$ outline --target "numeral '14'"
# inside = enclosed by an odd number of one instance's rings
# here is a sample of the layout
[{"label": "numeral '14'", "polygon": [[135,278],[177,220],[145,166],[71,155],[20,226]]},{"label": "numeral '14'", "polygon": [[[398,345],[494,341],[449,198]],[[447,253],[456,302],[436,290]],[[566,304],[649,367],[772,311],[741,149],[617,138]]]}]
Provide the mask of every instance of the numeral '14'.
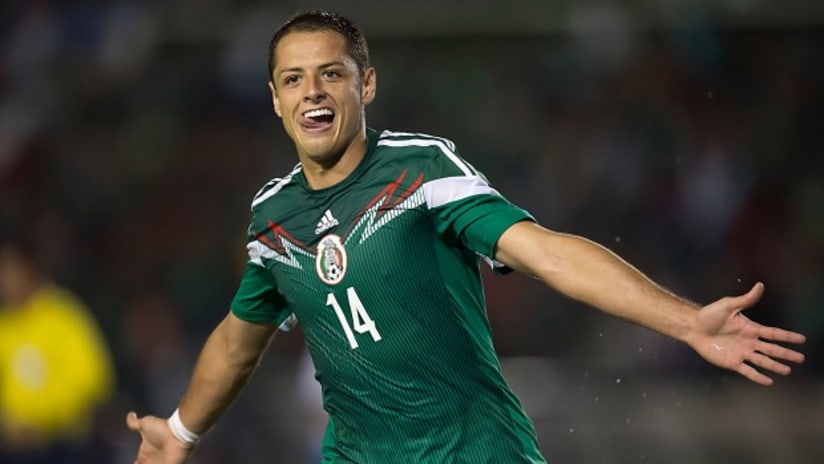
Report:
[{"label": "numeral '14'", "polygon": [[380,341],[381,337],[374,322],[369,315],[353,287],[347,289],[347,297],[351,315],[351,326],[347,319],[341,306],[333,293],[329,293],[327,297],[326,305],[333,308],[348,340],[352,349],[358,348],[358,343],[352,329],[360,334],[369,333],[375,342]]}]

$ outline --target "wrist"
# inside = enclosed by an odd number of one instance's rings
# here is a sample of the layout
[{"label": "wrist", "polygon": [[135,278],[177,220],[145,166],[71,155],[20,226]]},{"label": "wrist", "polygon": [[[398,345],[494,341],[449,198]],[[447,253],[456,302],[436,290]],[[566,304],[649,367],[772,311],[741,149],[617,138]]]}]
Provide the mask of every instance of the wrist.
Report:
[{"label": "wrist", "polygon": [[201,439],[201,435],[191,431],[184,425],[180,417],[179,409],[176,409],[168,419],[167,422],[173,436],[185,446],[192,449]]},{"label": "wrist", "polygon": [[694,347],[696,343],[696,339],[700,336],[699,323],[698,319],[700,308],[693,306],[691,310],[686,311],[680,328],[672,337],[682,342],[691,347]]}]

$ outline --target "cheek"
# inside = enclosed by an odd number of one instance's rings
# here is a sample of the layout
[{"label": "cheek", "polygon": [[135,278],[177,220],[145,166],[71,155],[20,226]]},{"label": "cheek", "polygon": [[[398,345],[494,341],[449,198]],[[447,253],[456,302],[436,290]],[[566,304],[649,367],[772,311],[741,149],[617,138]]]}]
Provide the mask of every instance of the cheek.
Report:
[{"label": "cheek", "polygon": [[296,134],[295,133],[294,128],[292,122],[287,118],[281,118],[283,126],[287,134],[291,136]]},{"label": "cheek", "polygon": [[279,117],[289,117],[292,113],[293,109],[298,105],[299,99],[293,93],[292,89],[281,89],[278,93],[278,97],[273,99],[274,106],[275,110]]}]

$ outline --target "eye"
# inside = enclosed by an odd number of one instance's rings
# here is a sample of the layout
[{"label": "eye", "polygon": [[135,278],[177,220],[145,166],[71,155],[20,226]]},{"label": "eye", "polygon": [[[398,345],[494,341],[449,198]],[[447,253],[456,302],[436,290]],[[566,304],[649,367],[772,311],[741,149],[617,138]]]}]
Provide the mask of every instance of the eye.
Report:
[{"label": "eye", "polygon": [[284,80],[282,81],[284,85],[289,85],[293,84],[297,82],[299,77],[298,75],[288,75],[282,79]]},{"label": "eye", "polygon": [[333,70],[326,70],[323,72],[323,76],[330,79],[336,79],[341,77],[341,73],[337,71]]}]

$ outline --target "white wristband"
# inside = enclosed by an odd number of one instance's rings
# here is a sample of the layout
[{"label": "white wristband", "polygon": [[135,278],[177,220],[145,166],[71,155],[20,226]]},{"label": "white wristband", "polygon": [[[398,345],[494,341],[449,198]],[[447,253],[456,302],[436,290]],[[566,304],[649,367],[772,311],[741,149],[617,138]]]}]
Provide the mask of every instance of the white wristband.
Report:
[{"label": "white wristband", "polygon": [[182,423],[179,412],[179,408],[175,410],[167,422],[173,435],[181,442],[185,445],[192,447],[198,443],[201,437],[202,436],[191,431]]}]

